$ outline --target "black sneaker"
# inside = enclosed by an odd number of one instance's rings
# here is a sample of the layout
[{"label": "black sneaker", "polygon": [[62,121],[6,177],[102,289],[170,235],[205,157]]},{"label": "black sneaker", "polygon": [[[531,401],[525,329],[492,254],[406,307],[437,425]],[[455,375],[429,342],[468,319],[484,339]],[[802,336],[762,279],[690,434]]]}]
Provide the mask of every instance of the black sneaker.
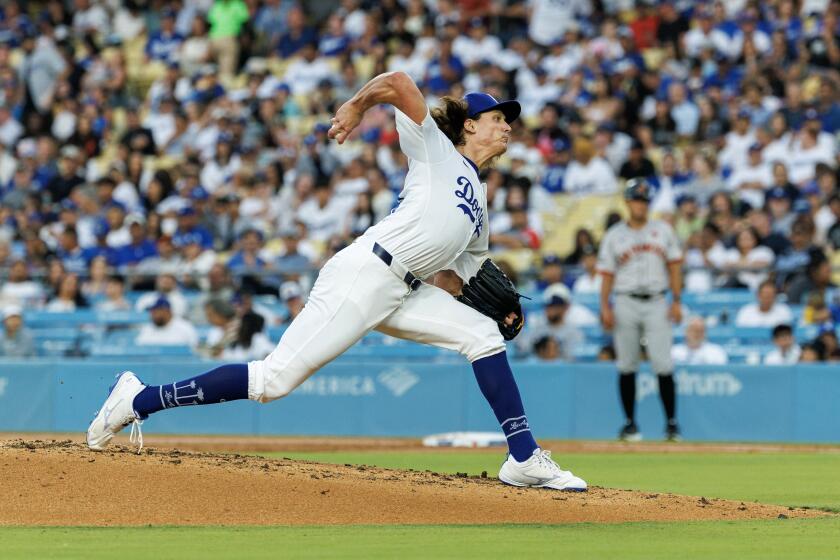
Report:
[{"label": "black sneaker", "polygon": [[639,431],[637,425],[633,422],[627,422],[622,428],[619,434],[619,440],[624,441],[633,442],[642,441],[642,435]]},{"label": "black sneaker", "polygon": [[681,437],[679,428],[676,422],[672,421],[667,424],[665,432],[665,436],[666,440],[670,442],[674,442],[681,441]]}]

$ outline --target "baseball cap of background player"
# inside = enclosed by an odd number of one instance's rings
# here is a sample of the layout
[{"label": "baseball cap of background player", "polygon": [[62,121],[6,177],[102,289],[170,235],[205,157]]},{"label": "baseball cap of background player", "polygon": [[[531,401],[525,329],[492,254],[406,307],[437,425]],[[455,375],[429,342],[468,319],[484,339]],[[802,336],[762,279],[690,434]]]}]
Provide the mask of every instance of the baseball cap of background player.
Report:
[{"label": "baseball cap of background player", "polygon": [[560,305],[568,305],[571,301],[571,294],[568,287],[561,283],[550,284],[543,294],[543,301],[545,306]]},{"label": "baseball cap of background player", "polygon": [[150,311],[157,309],[163,308],[168,309],[172,309],[169,300],[164,296],[160,296],[150,305],[145,310]]},{"label": "baseball cap of background player", "polygon": [[11,317],[18,316],[18,317],[22,316],[22,310],[21,306],[15,304],[11,304],[6,306],[3,310],[3,320],[9,319]]},{"label": "baseball cap of background player", "polygon": [[481,113],[493,110],[500,110],[505,116],[505,120],[509,124],[516,120],[519,116],[521,111],[521,107],[518,101],[510,100],[500,102],[490,95],[482,92],[470,92],[465,95],[463,99],[468,105],[467,113],[469,118],[473,119]]},{"label": "baseball cap of background player", "polygon": [[280,293],[282,301],[288,301],[292,299],[300,298],[303,294],[302,290],[300,286],[297,282],[292,281],[288,281],[283,283],[280,287]]},{"label": "baseball cap of background player", "polygon": [[640,200],[646,202],[650,202],[651,198],[650,188],[648,184],[644,179],[638,178],[633,178],[627,181],[624,192],[624,198],[627,200]]}]

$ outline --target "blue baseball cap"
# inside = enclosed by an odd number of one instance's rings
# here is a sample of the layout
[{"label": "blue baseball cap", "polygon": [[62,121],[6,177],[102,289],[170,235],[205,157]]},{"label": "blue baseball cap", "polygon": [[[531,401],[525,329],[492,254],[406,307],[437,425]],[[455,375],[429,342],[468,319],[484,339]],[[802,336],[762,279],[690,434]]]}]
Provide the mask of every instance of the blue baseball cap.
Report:
[{"label": "blue baseball cap", "polygon": [[189,197],[194,200],[205,200],[209,199],[209,193],[202,186],[198,185],[193,188],[189,193]]},{"label": "blue baseball cap", "polygon": [[543,257],[543,266],[562,265],[563,261],[558,255],[554,254],[548,254]]},{"label": "blue baseball cap", "polygon": [[552,147],[555,152],[560,152],[569,150],[571,146],[570,146],[569,142],[562,138],[557,138],[553,143]]},{"label": "blue baseball cap", "polygon": [[811,180],[804,185],[801,189],[801,193],[806,196],[815,195],[820,195],[820,188],[815,180]]},{"label": "blue baseball cap", "polygon": [[169,300],[164,296],[160,296],[150,305],[145,309],[148,311],[156,309],[163,308],[170,309],[171,307]]},{"label": "blue baseball cap", "polygon": [[779,186],[773,188],[766,193],[766,199],[789,199],[789,196],[786,190],[783,187]]},{"label": "blue baseball cap", "polygon": [[493,110],[498,110],[503,113],[508,124],[516,120],[520,114],[521,107],[518,101],[510,100],[500,102],[490,95],[482,92],[470,92],[465,95],[463,99],[468,103],[468,117],[473,119],[482,113]]}]

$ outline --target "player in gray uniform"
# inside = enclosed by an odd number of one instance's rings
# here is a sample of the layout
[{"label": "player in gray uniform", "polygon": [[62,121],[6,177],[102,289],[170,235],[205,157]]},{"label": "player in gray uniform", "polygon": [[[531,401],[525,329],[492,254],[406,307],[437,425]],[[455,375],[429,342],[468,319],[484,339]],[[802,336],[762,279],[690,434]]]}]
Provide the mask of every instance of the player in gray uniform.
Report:
[{"label": "player in gray uniform", "polygon": [[[633,179],[628,182],[624,192],[630,219],[616,224],[607,231],[602,241],[599,254],[598,269],[603,276],[600,298],[601,320],[605,330],[614,330],[614,340],[619,374],[619,388],[626,421],[619,435],[621,440],[640,441],[641,435],[635,421],[635,379],[639,364],[642,339],[646,341],[646,350],[652,369],[658,375],[660,395],[667,420],[666,437],[670,442],[679,438],[679,431],[675,416],[675,387],[672,371],[671,349],[672,339],[671,321],[679,323],[681,319],[680,297],[682,284],[681,267],[682,251],[673,229],[665,222],[647,219],[651,194],[649,185],[643,179]],[[672,291],[672,302],[669,309],[665,296],[668,289]],[[610,304],[610,293],[615,291],[614,308]]]}]

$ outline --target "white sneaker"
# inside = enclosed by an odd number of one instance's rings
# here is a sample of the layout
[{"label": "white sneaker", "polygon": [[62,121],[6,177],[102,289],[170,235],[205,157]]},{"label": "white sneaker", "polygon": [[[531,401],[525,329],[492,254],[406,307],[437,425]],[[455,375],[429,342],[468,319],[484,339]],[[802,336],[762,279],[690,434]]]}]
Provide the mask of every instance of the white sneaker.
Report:
[{"label": "white sneaker", "polygon": [[547,488],[570,491],[587,491],[587,483],[579,477],[574,476],[571,472],[562,470],[559,466],[551,457],[551,452],[537,448],[531,457],[523,462],[517,462],[511,454],[503,464],[499,473],[499,478],[503,483],[514,486],[525,487]]},{"label": "white sneaker", "polygon": [[114,435],[130,424],[132,425],[130,437],[130,443],[139,443],[138,454],[142,448],[143,444],[142,433],[140,427],[142,421],[133,408],[133,403],[135,396],[146,387],[133,372],[127,371],[118,375],[115,383],[111,386],[109,394],[102,407],[98,412],[88,428],[86,439],[88,446],[91,450],[103,450],[107,447]]}]

